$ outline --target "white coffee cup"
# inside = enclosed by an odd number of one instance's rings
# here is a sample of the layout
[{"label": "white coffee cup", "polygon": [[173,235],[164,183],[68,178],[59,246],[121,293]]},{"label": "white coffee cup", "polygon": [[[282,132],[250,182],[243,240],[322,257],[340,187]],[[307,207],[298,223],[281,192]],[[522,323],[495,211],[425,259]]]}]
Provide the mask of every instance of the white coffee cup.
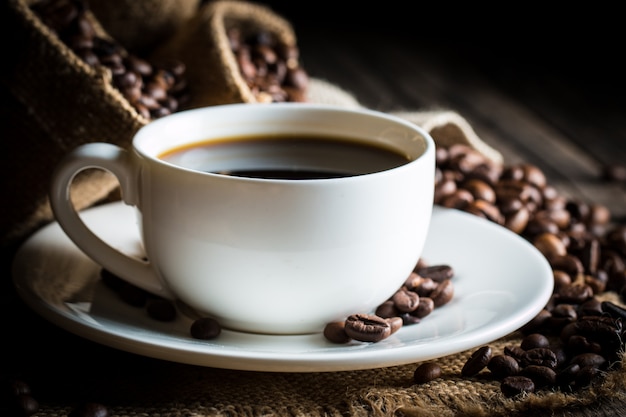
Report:
[{"label": "white coffee cup", "polygon": [[[322,331],[326,323],[345,319],[349,314],[370,312],[399,289],[420,258],[431,218],[434,191],[435,145],[429,134],[415,124],[387,114],[365,109],[351,109],[315,104],[234,104],[189,110],[154,120],[135,133],[131,150],[104,143],[91,143],[78,147],[62,160],[52,178],[50,202],[57,221],[74,243],[97,263],[123,279],[154,294],[181,301],[204,315],[216,318],[222,327],[241,331],[274,334],[296,334]],[[165,152],[201,142],[235,142],[249,135],[278,135],[325,137],[341,137],[348,141],[392,149],[407,159],[400,166],[379,171],[324,179],[260,179],[205,172],[167,162],[159,157]],[[123,202],[135,207],[147,261],[122,254],[94,234],[81,220],[70,201],[70,184],[79,171],[92,168],[108,170],[119,179]],[[352,154],[335,156],[324,157],[335,171],[354,164]],[[253,166],[257,159],[254,153],[249,161]]]}]

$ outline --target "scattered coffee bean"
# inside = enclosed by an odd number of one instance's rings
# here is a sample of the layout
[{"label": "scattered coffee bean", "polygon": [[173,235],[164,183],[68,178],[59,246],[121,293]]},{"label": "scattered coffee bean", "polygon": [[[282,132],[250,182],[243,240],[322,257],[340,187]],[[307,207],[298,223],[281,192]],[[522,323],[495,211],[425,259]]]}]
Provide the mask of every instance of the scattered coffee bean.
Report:
[{"label": "scattered coffee bean", "polygon": [[327,324],[324,329],[323,332],[324,337],[329,341],[333,343],[340,344],[344,344],[349,342],[352,340],[347,334],[345,330],[345,321],[341,321],[339,322],[332,322]]},{"label": "scattered coffee bean", "polygon": [[531,379],[535,385],[535,389],[538,389],[546,387],[554,387],[556,384],[556,372],[551,368],[546,366],[534,365],[530,365],[525,367],[520,371],[520,375]]},{"label": "scattered coffee bean", "polygon": [[196,339],[207,340],[213,339],[219,336],[221,332],[221,327],[217,320],[207,317],[195,319],[191,326],[190,331],[191,336]]},{"label": "scattered coffee bean", "polygon": [[372,314],[353,314],[348,317],[345,322],[345,332],[352,339],[365,342],[378,342],[388,337],[391,333],[391,326],[388,320]]},{"label": "scattered coffee bean", "polygon": [[537,333],[533,333],[524,337],[521,342],[520,347],[524,350],[529,350],[535,348],[545,348],[549,347],[550,343],[548,339],[545,335]]},{"label": "scattered coffee bean", "polygon": [[431,362],[426,362],[421,364],[415,369],[413,377],[414,383],[421,384],[429,382],[441,377],[442,373],[442,369],[437,363]]},{"label": "scattered coffee bean", "polygon": [[501,385],[501,392],[507,397],[513,397],[519,395],[523,393],[533,393],[535,390],[535,386],[534,382],[530,378],[522,376],[510,376],[503,379]]},{"label": "scattered coffee bean", "polygon": [[502,354],[493,356],[489,361],[487,367],[495,378],[502,378],[518,374],[520,370],[519,363],[514,357]]},{"label": "scattered coffee bean", "polygon": [[473,352],[464,365],[461,372],[462,375],[468,377],[473,376],[477,374],[485,368],[489,363],[492,358],[492,351],[491,347],[487,346],[483,346]]},{"label": "scattered coffee bean", "polygon": [[440,283],[448,279],[450,279],[454,276],[454,272],[453,268],[449,265],[442,264],[440,265],[436,265],[418,268],[415,269],[415,272],[419,275],[425,278],[430,278],[436,282]]}]

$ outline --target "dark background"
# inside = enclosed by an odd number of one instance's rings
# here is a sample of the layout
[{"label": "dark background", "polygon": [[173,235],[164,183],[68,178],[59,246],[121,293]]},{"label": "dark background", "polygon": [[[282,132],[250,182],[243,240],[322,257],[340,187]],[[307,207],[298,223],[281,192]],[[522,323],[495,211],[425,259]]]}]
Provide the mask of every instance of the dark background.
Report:
[{"label": "dark background", "polygon": [[357,42],[360,34],[375,35],[384,41],[411,43],[416,54],[428,51],[450,61],[450,65],[463,66],[482,72],[491,80],[521,93],[528,88],[542,89],[545,84],[559,82],[564,86],[577,89],[591,100],[597,101],[597,106],[613,106],[622,109],[623,95],[626,91],[623,79],[626,67],[623,57],[625,36],[623,23],[619,21],[621,14],[617,9],[594,7],[587,4],[579,8],[570,4],[566,7],[550,8],[523,3],[508,3],[493,7],[478,6],[473,3],[460,6],[441,2],[411,2],[389,1],[366,2],[269,0],[262,2],[292,23],[300,46],[304,51],[312,37],[325,39],[332,43],[334,37],[353,37]]}]

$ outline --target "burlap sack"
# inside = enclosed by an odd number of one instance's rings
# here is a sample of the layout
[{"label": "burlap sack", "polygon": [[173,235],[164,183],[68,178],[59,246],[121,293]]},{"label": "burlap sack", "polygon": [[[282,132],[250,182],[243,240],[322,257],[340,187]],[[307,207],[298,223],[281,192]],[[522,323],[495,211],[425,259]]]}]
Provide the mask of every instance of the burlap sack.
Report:
[{"label": "burlap sack", "polygon": [[[11,41],[6,43],[5,65],[0,67],[0,93],[3,110],[3,173],[0,177],[0,187],[5,195],[11,195],[11,204],[5,206],[0,222],[0,239],[3,245],[23,238],[52,218],[47,198],[50,175],[61,157],[80,144],[97,141],[113,143],[127,148],[136,130],[148,123],[111,83],[111,72],[107,69],[86,64],[46,26],[30,8],[36,0],[7,0],[0,12],[3,27],[11,34]],[[210,105],[256,101],[244,82],[228,45],[225,28],[235,25],[246,31],[262,30],[271,32],[287,45],[296,45],[296,37],[290,23],[266,7],[253,3],[225,1],[207,3],[187,22],[183,22],[193,0],[179,0],[183,11],[176,17],[181,29],[157,52],[154,57],[181,59],[187,66],[187,75],[193,98],[186,108]],[[471,144],[483,150],[488,149],[462,117],[453,112],[409,113],[401,115],[425,126],[439,142],[458,141]],[[107,172],[92,170],[81,174],[74,183],[72,195],[76,209],[85,208],[117,194],[117,180]],[[352,95],[329,83],[311,79],[306,101],[356,107],[361,106]],[[94,13],[88,14],[99,35],[115,40],[102,26]],[[147,9],[135,8],[136,19],[151,20]],[[120,28],[110,27],[123,36],[131,36]],[[163,32],[155,25],[149,34]],[[162,7],[173,7],[170,0]],[[146,33],[135,33],[139,38]],[[498,157],[495,151],[488,154]],[[157,8],[154,13],[164,12]]]},{"label": "burlap sack", "polygon": [[[75,55],[37,16],[30,8],[32,1],[22,0],[9,0],[2,5],[3,29],[10,35],[5,43],[5,60],[0,77],[3,86],[2,102],[7,119],[3,129],[3,156],[5,160],[0,182],[4,195],[11,196],[11,204],[5,204],[5,212],[0,225],[0,234],[4,240],[19,237],[31,230],[38,224],[50,218],[50,211],[46,208],[50,174],[58,160],[71,149],[82,143],[98,140],[126,146],[135,131],[147,122],[140,116],[111,84],[111,73],[99,67],[91,67]],[[83,208],[104,197],[116,186],[112,176],[98,172],[88,172],[77,179],[74,188],[79,191],[75,200],[77,208]],[[92,15],[88,14],[99,36],[108,37]]]},{"label": "burlap sack", "polygon": [[153,57],[156,61],[178,60],[187,64],[187,78],[190,85],[194,86],[194,92],[187,107],[198,107],[218,104],[237,103],[252,103],[258,101],[242,76],[236,58],[232,51],[227,33],[229,29],[234,27],[245,33],[258,33],[264,30],[274,35],[279,43],[289,46],[296,46],[296,36],[290,23],[267,7],[255,3],[225,0],[209,2],[168,41],[163,46],[156,48]]}]

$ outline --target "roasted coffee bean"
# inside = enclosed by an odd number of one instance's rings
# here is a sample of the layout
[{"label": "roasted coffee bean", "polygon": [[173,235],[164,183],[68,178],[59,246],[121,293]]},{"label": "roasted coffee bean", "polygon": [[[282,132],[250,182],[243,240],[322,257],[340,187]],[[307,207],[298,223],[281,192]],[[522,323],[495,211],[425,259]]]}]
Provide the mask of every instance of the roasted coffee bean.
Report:
[{"label": "roasted coffee bean", "polygon": [[536,236],[533,240],[533,244],[546,258],[550,258],[559,256],[563,256],[567,254],[567,250],[562,240],[555,234],[545,232]]},{"label": "roasted coffee bean", "polygon": [[340,344],[344,344],[350,342],[351,338],[346,334],[345,329],[345,324],[344,320],[339,322],[333,322],[329,323],[324,327],[323,334],[325,338],[329,341],[333,343]]},{"label": "roasted coffee bean", "polygon": [[577,310],[577,314],[579,317],[590,316],[590,315],[597,316],[601,315],[604,311],[602,307],[602,302],[595,297],[586,301],[578,306]]},{"label": "roasted coffee bean", "polygon": [[573,282],[579,275],[584,273],[584,268],[581,261],[575,256],[568,253],[564,255],[558,256],[554,256],[548,259],[549,262],[553,270],[561,270],[569,274]]},{"label": "roasted coffee bean", "polygon": [[555,353],[551,349],[547,348],[534,348],[526,351],[521,359],[521,363],[522,367],[526,367],[532,365],[546,366],[553,369],[557,367],[557,359]]},{"label": "roasted coffee bean", "polygon": [[190,333],[193,338],[198,339],[206,340],[213,339],[217,337],[221,334],[221,326],[215,319],[206,317],[195,319],[190,328]]},{"label": "roasted coffee bean", "polygon": [[556,269],[553,270],[554,287],[556,291],[557,291],[566,286],[571,285],[572,281],[572,280],[571,276],[564,271]]},{"label": "roasted coffee bean", "polygon": [[616,356],[624,346],[621,335],[621,328],[611,319],[606,320],[600,317],[589,316],[570,325],[572,332],[577,335],[583,336],[591,342],[597,342],[602,348],[602,354],[609,356]]},{"label": "roasted coffee bean", "polygon": [[496,204],[496,195],[494,190],[492,186],[487,182],[481,179],[472,178],[463,182],[462,188],[470,192],[475,200],[483,200],[488,202],[492,204]]},{"label": "roasted coffee bean", "polygon": [[422,277],[416,274],[416,276],[411,282],[412,287],[410,287],[410,290],[415,292],[421,297],[430,297],[431,293],[438,287],[438,283],[431,278]]},{"label": "roasted coffee bean", "polygon": [[412,325],[417,324],[421,322],[422,318],[416,316],[411,313],[401,313],[399,317],[401,318],[403,325]]},{"label": "roasted coffee bean", "polygon": [[409,314],[420,319],[421,319],[427,316],[432,313],[435,308],[434,301],[429,297],[420,297],[420,301],[417,309]]},{"label": "roasted coffee bean", "polygon": [[461,373],[462,375],[467,377],[476,375],[485,368],[488,364],[492,357],[492,350],[490,346],[483,346],[478,349],[472,353],[462,368]]},{"label": "roasted coffee bean", "polygon": [[452,300],[454,293],[454,285],[451,279],[447,279],[438,284],[436,288],[431,292],[429,296],[433,301],[435,308],[442,306],[446,304]]},{"label": "roasted coffee bean", "polygon": [[79,405],[71,411],[68,417],[109,417],[109,412],[107,408],[103,405],[98,403],[91,402],[87,402]]},{"label": "roasted coffee bean", "polygon": [[453,278],[454,274],[454,269],[449,265],[443,264],[419,268],[415,272],[419,275],[425,278],[429,278],[436,282],[440,283],[447,279]]},{"label": "roasted coffee bean", "polygon": [[590,286],[585,284],[576,284],[576,283],[558,289],[557,293],[559,303],[563,303],[580,304],[588,300],[593,297],[594,293]]},{"label": "roasted coffee bean", "polygon": [[345,330],[347,335],[352,339],[365,342],[378,342],[388,337],[391,333],[391,326],[387,320],[378,316],[371,314],[353,314],[348,317],[345,322]]},{"label": "roasted coffee bean", "polygon": [[165,322],[172,321],[177,317],[177,313],[175,305],[172,301],[160,298],[153,298],[147,301],[146,311],[150,317],[156,320]]},{"label": "roasted coffee bean", "polygon": [[622,320],[623,323],[626,324],[626,309],[623,308],[612,302],[608,301],[601,301],[601,307],[602,311],[611,316],[612,318]]},{"label": "roasted coffee bean", "polygon": [[538,333],[533,333],[524,337],[521,342],[520,347],[524,350],[529,350],[535,348],[545,348],[549,347],[550,343],[547,337],[542,334]]},{"label": "roasted coffee bean", "polygon": [[400,317],[392,317],[386,319],[387,321],[390,325],[390,334],[392,334],[396,333],[399,329],[403,327],[404,323],[404,320]]},{"label": "roasted coffee bean", "polygon": [[556,372],[552,368],[545,366],[534,365],[530,365],[523,368],[520,372],[520,376],[524,376],[530,378],[533,382],[536,389],[541,388],[548,386],[552,386],[556,385]]},{"label": "roasted coffee bean", "polygon": [[518,374],[520,370],[519,363],[514,357],[506,355],[494,355],[490,360],[487,366],[495,378],[501,379],[505,377]]},{"label": "roasted coffee bean", "polygon": [[519,363],[525,352],[526,351],[519,346],[515,345],[509,345],[504,347],[504,354],[508,356],[513,357]]},{"label": "roasted coffee bean", "polygon": [[401,312],[406,313],[414,311],[418,307],[419,303],[419,296],[416,292],[410,291],[405,288],[401,288],[393,295],[391,299],[396,309]]},{"label": "roasted coffee bean", "polygon": [[375,311],[375,315],[384,318],[389,318],[399,316],[402,314],[396,307],[395,303],[391,300],[388,300],[378,306]]},{"label": "roasted coffee bean", "polygon": [[513,397],[523,393],[533,393],[535,390],[535,386],[534,382],[530,378],[522,376],[510,376],[503,379],[500,386],[502,393],[507,397]]},{"label": "roasted coffee bean", "polygon": [[442,369],[437,363],[431,362],[426,362],[421,364],[416,368],[414,372],[413,379],[416,384],[421,384],[429,382],[441,377],[442,373]]},{"label": "roasted coffee bean", "polygon": [[588,353],[582,353],[575,356],[571,359],[571,364],[576,364],[583,368],[589,366],[595,367],[596,368],[601,369],[605,366],[607,362],[605,358],[601,355],[597,353],[586,352]]}]

